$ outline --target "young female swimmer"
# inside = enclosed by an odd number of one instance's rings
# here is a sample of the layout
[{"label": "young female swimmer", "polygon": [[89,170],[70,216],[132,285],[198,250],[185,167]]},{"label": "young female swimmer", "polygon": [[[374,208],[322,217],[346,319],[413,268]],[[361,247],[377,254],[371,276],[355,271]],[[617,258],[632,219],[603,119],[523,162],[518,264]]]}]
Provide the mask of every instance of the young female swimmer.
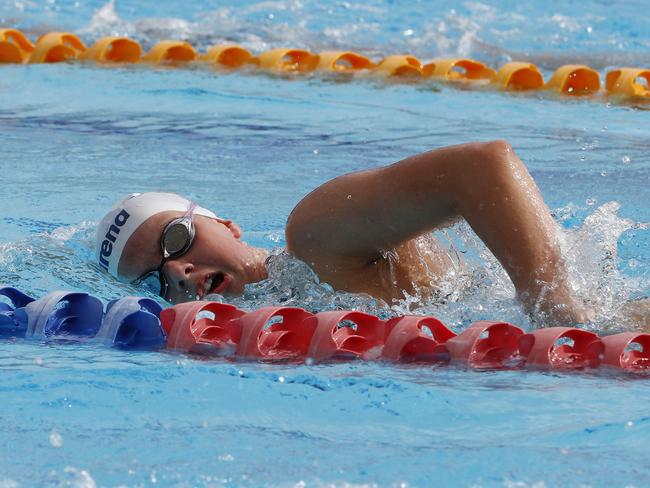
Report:
[{"label": "young female swimmer", "polygon": [[[518,297],[529,312],[540,312],[546,325],[569,325],[589,320],[592,314],[573,296],[559,244],[559,229],[532,178],[509,144],[501,140],[487,143],[471,143],[437,149],[405,159],[392,165],[340,176],[315,189],[293,209],[286,226],[287,250],[311,266],[321,279],[339,290],[368,293],[389,303],[430,285],[432,274],[442,277],[452,264],[445,251],[431,238],[431,252],[423,259],[414,238],[463,217],[503,266],[514,284]],[[250,246],[240,240],[241,230],[236,224],[173,194],[148,193],[124,198],[104,217],[97,232],[97,257],[101,266],[121,280],[155,279],[160,285],[162,295],[173,303],[193,300],[214,292],[225,296],[241,294],[246,284],[266,279],[267,250]]]}]

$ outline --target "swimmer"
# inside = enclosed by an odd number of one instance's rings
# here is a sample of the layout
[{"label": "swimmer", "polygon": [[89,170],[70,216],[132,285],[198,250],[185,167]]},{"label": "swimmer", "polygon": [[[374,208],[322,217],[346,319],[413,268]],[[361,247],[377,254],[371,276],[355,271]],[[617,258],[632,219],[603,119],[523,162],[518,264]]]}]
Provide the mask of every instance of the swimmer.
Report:
[{"label": "swimmer", "polygon": [[[443,277],[453,264],[443,246],[430,239],[431,252],[422,257],[416,239],[461,218],[465,220],[504,267],[514,285],[518,297],[528,312],[542,317],[545,325],[569,325],[587,322],[594,315],[572,293],[559,243],[560,231],[530,174],[510,145],[502,140],[484,143],[471,143],[441,148],[413,156],[389,166],[343,175],[325,183],[303,198],[291,212],[286,225],[287,251],[310,265],[322,281],[339,290],[366,293],[390,303],[404,298],[404,291],[412,295],[430,285],[432,275]],[[261,281],[267,277],[266,260],[269,254],[265,249],[253,247],[241,240],[241,229],[234,223],[177,195],[162,193],[147,193],[122,199],[101,221],[97,235],[97,256],[100,266],[123,281],[154,280],[161,296],[174,303],[198,299],[212,293],[229,296],[242,294],[245,284]]]}]

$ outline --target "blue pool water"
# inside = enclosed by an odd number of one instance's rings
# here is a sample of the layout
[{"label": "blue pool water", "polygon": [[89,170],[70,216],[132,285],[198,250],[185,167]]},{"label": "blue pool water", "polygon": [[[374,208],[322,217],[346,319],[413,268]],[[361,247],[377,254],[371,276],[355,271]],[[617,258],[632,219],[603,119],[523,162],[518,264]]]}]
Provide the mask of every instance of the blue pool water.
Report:
[{"label": "blue pool water", "polygon": [[[207,69],[113,69],[73,65],[0,66],[0,177],[0,282],[39,296],[56,289],[82,290],[105,300],[142,291],[104,277],[91,263],[94,224],[117,198],[131,191],[166,190],[182,193],[238,221],[251,244],[281,250],[285,220],[293,205],[315,186],[339,174],[392,162],[422,150],[472,140],[508,139],[527,164],[566,234],[565,248],[576,290],[596,308],[600,332],[627,327],[617,308],[626,300],[650,295],[650,166],[647,104],[560,98],[550,94],[506,94],[487,90],[469,91],[433,83],[409,85],[313,76],[296,78],[243,73],[217,74]],[[93,345],[57,345],[0,340],[0,486],[267,486],[271,487],[462,486],[548,487],[555,486],[646,486],[650,480],[649,380],[607,373],[473,372],[455,368],[409,367],[360,362],[314,365],[238,363],[159,353],[125,353]],[[239,42],[256,51],[279,46],[355,49],[372,56],[409,51],[424,59],[452,55],[472,56],[497,66],[510,58],[536,60],[547,73],[565,61],[587,62],[600,70],[619,65],[649,66],[650,30],[642,14],[645,2],[539,2],[455,2],[307,1],[186,2],[0,1],[0,24],[19,27],[32,36],[54,29],[77,31],[87,42],[106,34],[127,34],[148,46],[160,38],[184,38],[201,48],[225,40]],[[439,235],[473,262],[461,285],[449,282],[450,304],[429,303],[419,310],[436,314],[458,332],[478,318],[503,319],[530,328],[505,275],[465,225],[457,225]],[[364,298],[328,292],[295,262],[282,258],[270,282],[252,288],[237,304],[247,309],[281,301],[317,309],[345,306],[385,313],[409,311],[408,301],[389,311]]]}]

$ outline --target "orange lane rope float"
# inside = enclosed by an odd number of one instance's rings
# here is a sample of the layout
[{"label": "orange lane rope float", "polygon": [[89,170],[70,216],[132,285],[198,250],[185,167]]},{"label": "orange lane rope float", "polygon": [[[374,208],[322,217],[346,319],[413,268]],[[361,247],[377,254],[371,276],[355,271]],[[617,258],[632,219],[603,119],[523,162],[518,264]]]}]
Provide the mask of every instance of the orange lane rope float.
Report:
[{"label": "orange lane rope float", "polygon": [[165,309],[149,298],[127,297],[109,302],[105,309],[100,300],[86,293],[55,291],[37,300],[13,288],[0,288],[0,296],[9,300],[0,302],[0,336],[67,342],[74,340],[92,341],[123,349],[162,350],[239,359],[274,361],[374,360],[444,365],[455,364],[472,369],[507,369],[586,370],[604,367],[638,373],[650,371],[650,333],[627,332],[601,337],[590,331],[569,327],[557,327],[538,329],[528,333],[508,322],[478,321],[457,335],[436,317],[409,315],[383,320],[376,316],[356,311],[337,310],[313,313],[297,307],[270,306],[247,312],[228,304],[200,301],[179,304]]},{"label": "orange lane rope float", "polygon": [[346,51],[326,51],[319,54],[317,69],[323,71],[347,72],[351,72],[367,70],[372,70],[377,66],[370,59],[357,53]]},{"label": "orange lane rope float", "polygon": [[142,62],[155,64],[170,63],[176,63],[181,64],[197,60],[199,56],[197,52],[192,45],[184,41],[165,40],[159,42],[148,51],[142,58]]},{"label": "orange lane rope float", "polygon": [[28,60],[29,63],[49,63],[60,62],[77,59],[86,51],[86,45],[73,33],[51,32],[43,35],[36,42],[33,51]]},{"label": "orange lane rope float", "polygon": [[423,76],[428,77],[441,78],[450,81],[476,81],[481,80],[489,82],[496,77],[496,72],[482,63],[469,59],[436,59],[424,65],[422,68]]},{"label": "orange lane rope float", "polygon": [[607,73],[606,78],[606,89],[608,94],[623,95],[637,97],[650,97],[650,70],[634,68],[620,68]]},{"label": "orange lane rope float", "polygon": [[421,78],[423,77],[422,66],[421,61],[416,57],[409,55],[390,55],[379,62],[374,71],[376,73],[382,76],[389,77],[398,77]]},{"label": "orange lane rope float", "polygon": [[97,41],[87,50],[80,54],[79,59],[87,61],[93,61],[99,63],[135,63],[140,61],[142,56],[142,48],[138,42],[124,37],[106,37]]},{"label": "orange lane rope float", "polygon": [[213,64],[222,67],[235,69],[243,66],[248,63],[250,63],[253,56],[250,51],[237,45],[220,45],[213,45],[206,53],[200,56],[200,61]]},{"label": "orange lane rope float", "polygon": [[[51,32],[40,37],[34,45],[19,29],[0,29],[0,63],[47,63],[80,60],[106,64],[138,62],[179,66],[192,62],[209,64],[222,69],[235,69],[247,66],[276,73],[307,73],[315,71],[328,71],[340,73],[362,73],[387,78],[417,80],[431,79],[474,86],[486,86],[508,91],[549,90],[572,96],[601,94],[601,77],[597,71],[585,65],[571,64],[558,67],[546,84],[542,72],[535,64],[515,61],[506,63],[497,70],[475,60],[463,58],[437,59],[424,63],[414,56],[406,54],[387,56],[376,63],[367,57],[351,51],[327,51],[317,54],[304,49],[277,48],[255,55],[245,48],[234,44],[212,46],[206,53],[200,54],[188,41],[162,40],[144,54],[139,42],[123,37],[106,37],[98,40],[88,49],[75,34],[64,32]],[[650,98],[650,70],[638,68],[619,68],[606,72],[604,95],[626,98]]]},{"label": "orange lane rope float", "polygon": [[255,57],[251,58],[251,62],[258,65],[262,69],[281,72],[288,72],[303,73],[315,70],[318,64],[318,57],[309,51],[301,49],[293,49],[277,48],[262,53]]},{"label": "orange lane rope float", "polygon": [[31,41],[21,32],[15,29],[0,29],[0,63],[23,63],[27,61],[35,48]]}]

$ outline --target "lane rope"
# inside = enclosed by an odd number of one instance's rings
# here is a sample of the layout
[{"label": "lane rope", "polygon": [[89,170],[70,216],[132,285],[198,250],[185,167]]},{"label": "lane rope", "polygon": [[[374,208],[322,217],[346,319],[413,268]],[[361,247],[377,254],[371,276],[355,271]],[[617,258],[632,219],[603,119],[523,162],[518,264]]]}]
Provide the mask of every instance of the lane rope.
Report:
[{"label": "lane rope", "polygon": [[520,328],[507,322],[477,321],[458,335],[436,317],[409,315],[383,320],[373,315],[357,311],[339,310],[314,313],[295,307],[270,306],[247,312],[228,304],[203,301],[187,302],[164,309],[152,299],[132,296],[110,301],[105,308],[99,299],[86,293],[62,291],[52,292],[37,300],[12,287],[0,288],[0,295],[8,300],[0,301],[0,337],[13,337],[60,342],[89,341],[127,350],[162,350],[248,360],[267,361],[319,362],[331,360],[375,360],[404,363],[453,364],[472,369],[504,369],[583,370],[606,368],[631,372],[642,372],[650,370],[650,333],[628,332],[602,337],[592,332],[572,327],[555,327],[539,329],[526,333]]},{"label": "lane rope", "polygon": [[350,51],[326,51],[319,54],[303,49],[277,48],[255,55],[244,47],[233,44],[217,44],[201,54],[187,41],[167,40],[160,41],[145,53],[137,41],[124,37],[105,37],[97,40],[89,49],[76,34],[65,32],[51,32],[43,35],[33,42],[18,29],[0,28],[0,63],[49,63],[77,61],[119,65],[138,63],[179,67],[199,63],[227,70],[233,70],[247,67],[271,72],[300,74],[316,72],[332,72],[419,82],[433,80],[473,87],[490,88],[512,92],[548,90],[571,96],[593,96],[598,94],[621,99],[650,99],[650,70],[636,67],[620,67],[606,72],[604,88],[599,72],[584,64],[569,64],[558,67],[546,83],[539,67],[532,63],[513,61],[494,69],[478,61],[464,58],[440,59],[424,62],[412,55],[389,55],[376,62],[358,53]]}]

